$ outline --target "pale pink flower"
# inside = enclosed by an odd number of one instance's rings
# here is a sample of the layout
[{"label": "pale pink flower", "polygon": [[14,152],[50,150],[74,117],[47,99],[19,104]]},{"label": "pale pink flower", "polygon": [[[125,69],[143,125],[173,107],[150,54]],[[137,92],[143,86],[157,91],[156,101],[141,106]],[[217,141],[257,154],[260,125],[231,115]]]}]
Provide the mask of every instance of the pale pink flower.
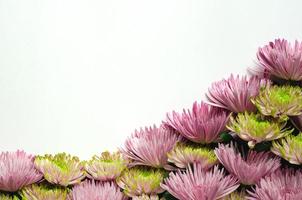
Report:
[{"label": "pale pink flower", "polygon": [[254,69],[255,73],[260,74],[264,76],[268,76],[271,78],[280,78],[285,80],[300,81],[302,80],[302,43],[297,41],[293,45],[285,39],[277,39],[273,42],[271,42],[258,50],[257,57],[259,63],[258,68]]},{"label": "pale pink flower", "polygon": [[121,148],[121,152],[129,159],[134,160],[129,165],[140,165],[151,166],[157,168],[167,167],[167,152],[169,152],[180,139],[180,136],[173,131],[163,127],[158,128],[154,125],[153,127],[137,130],[126,140],[123,148]]},{"label": "pale pink flower", "polygon": [[193,166],[193,170],[190,166],[185,172],[179,170],[178,172],[171,172],[168,178],[167,177],[162,185],[161,183],[162,188],[168,191],[172,195],[177,198],[181,200],[216,200],[226,196],[236,190],[239,186],[237,179],[231,175],[225,176],[224,171],[218,169],[217,165],[210,171],[204,171],[200,165],[195,163]]},{"label": "pale pink flower", "polygon": [[260,88],[263,87],[269,83],[269,81],[265,79],[258,78],[257,76],[253,76],[249,78],[245,76],[240,77],[238,74],[235,78],[232,74],[228,79],[224,79],[220,81],[214,82],[206,95],[209,104],[229,110],[236,113],[248,111],[255,111],[256,107],[252,104],[251,99],[259,94]]},{"label": "pale pink flower", "polygon": [[124,200],[128,199],[120,190],[120,189],[114,182],[97,183],[93,181],[85,181],[81,183],[73,187],[73,188],[70,195],[70,200]]},{"label": "pale pink flower", "polygon": [[11,192],[15,192],[23,187],[31,184],[37,182],[42,179],[43,175],[36,170],[33,162],[35,158],[31,155],[27,155],[24,151],[17,151],[15,152],[2,152],[0,155],[0,190]]},{"label": "pale pink flower", "polygon": [[199,105],[196,101],[193,105],[192,110],[186,110],[184,109],[182,114],[178,113],[174,111],[171,114],[167,114],[167,118],[166,122],[164,122],[166,126],[170,126],[178,132],[184,137],[194,142],[205,144],[203,143],[207,143],[217,142],[221,139],[219,138],[221,133],[226,130],[226,124],[229,118],[229,114],[221,109],[216,107],[211,106],[202,102]]},{"label": "pale pink flower", "polygon": [[288,169],[284,169],[286,170],[278,170],[274,173],[260,180],[259,182],[253,190],[247,192],[251,195],[246,199],[250,200],[301,200],[302,198],[302,171],[300,170],[296,171]]},{"label": "pale pink flower", "polygon": [[268,152],[260,152],[258,153],[254,151],[250,150],[246,157],[241,155],[238,151],[236,147],[231,143],[230,145],[219,144],[218,148],[215,149],[215,153],[218,159],[225,168],[232,174],[238,178],[241,183],[247,185],[251,185],[256,183],[262,178],[270,174],[279,168],[281,164],[280,162],[280,158],[277,157]]}]

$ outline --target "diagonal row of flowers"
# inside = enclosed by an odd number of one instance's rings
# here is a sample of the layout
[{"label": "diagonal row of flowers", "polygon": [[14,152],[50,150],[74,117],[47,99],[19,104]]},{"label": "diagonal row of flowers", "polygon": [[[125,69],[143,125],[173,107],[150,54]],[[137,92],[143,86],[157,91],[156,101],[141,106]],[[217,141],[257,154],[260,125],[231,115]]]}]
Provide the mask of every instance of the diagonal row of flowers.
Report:
[{"label": "diagonal row of flowers", "polygon": [[[247,77],[231,76],[227,79],[213,83],[207,95],[207,103],[194,103],[192,110],[185,110],[181,113],[174,112],[167,114],[167,118],[160,127],[149,127],[135,131],[125,142],[119,153],[110,154],[106,153],[87,162],[81,162],[78,158],[65,154],[49,155],[33,157],[21,151],[13,153],[5,152],[0,155],[0,190],[12,192],[21,190],[21,196],[25,199],[49,199],[48,195],[59,195],[54,199],[94,199],[100,195],[109,199],[124,199],[131,197],[138,199],[156,199],[156,195],[166,190],[179,199],[217,199],[229,195],[230,198],[244,196],[246,193],[231,193],[239,187],[239,183],[246,185],[257,184],[254,189],[248,191],[250,199],[300,199],[297,191],[301,184],[295,177],[301,177],[301,172],[287,169],[280,171],[280,158],[268,152],[258,152],[251,150],[245,155],[237,149],[236,145],[232,143],[228,145],[221,144],[214,150],[209,146],[222,141],[221,132],[232,131],[233,136],[247,142],[249,147],[254,148],[258,143],[272,141],[271,152],[294,164],[302,164],[302,134],[293,134],[293,128],[288,128],[289,119],[301,132],[302,122],[302,93],[300,87],[290,85],[297,85],[296,81],[302,81],[301,44],[296,42],[293,48],[286,40],[277,40],[258,50],[259,67],[255,71],[258,76]],[[53,189],[43,183],[38,183],[43,177],[47,182],[59,186],[65,186]],[[230,174],[225,176],[224,170],[215,166],[219,161]],[[71,192],[67,186],[76,185]],[[166,170],[172,170],[166,179],[167,174]],[[274,187],[283,189],[278,192]],[[123,188],[123,194],[118,188]],[[181,169],[174,171],[177,167]]]}]

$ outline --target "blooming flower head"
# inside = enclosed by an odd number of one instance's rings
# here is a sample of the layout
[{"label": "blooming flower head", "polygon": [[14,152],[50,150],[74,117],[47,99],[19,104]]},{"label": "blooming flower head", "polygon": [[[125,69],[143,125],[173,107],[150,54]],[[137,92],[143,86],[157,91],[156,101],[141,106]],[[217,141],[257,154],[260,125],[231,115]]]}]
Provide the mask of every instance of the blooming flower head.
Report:
[{"label": "blooming flower head", "polygon": [[196,145],[190,145],[182,143],[178,143],[173,149],[172,151],[168,153],[168,161],[176,165],[177,167],[182,168],[186,168],[189,164],[198,163],[199,163],[201,167],[205,170],[206,170],[218,163],[218,160],[213,150],[209,149],[210,148],[203,147]]},{"label": "blooming flower head", "polygon": [[239,186],[237,179],[231,175],[225,176],[224,171],[218,169],[217,165],[210,171],[204,171],[200,165],[195,163],[193,166],[193,170],[190,166],[187,171],[183,172],[179,170],[177,173],[171,172],[168,178],[167,177],[162,185],[161,183],[162,188],[168,191],[172,195],[177,198],[181,200],[198,200],[219,199],[227,195],[236,190]]},{"label": "blooming flower head", "polygon": [[19,200],[19,199],[16,195],[12,196],[5,194],[0,193],[0,200]]},{"label": "blooming flower head", "polygon": [[36,157],[35,161],[35,165],[38,170],[44,174],[44,178],[50,183],[59,185],[64,186],[72,185],[80,182],[85,176],[83,164],[79,159],[78,157],[73,157],[70,155],[64,153],[60,153],[53,156],[52,155],[38,156]]},{"label": "blooming flower head", "polygon": [[48,185],[44,184],[34,184],[29,186],[28,186],[23,189],[22,190],[21,197],[22,195],[22,200],[66,200],[68,196],[68,190],[66,189],[56,187],[52,187]]},{"label": "blooming flower head", "polygon": [[171,127],[181,134],[184,137],[194,142],[201,143],[203,144],[208,143],[217,142],[219,139],[220,133],[226,130],[225,126],[228,120],[229,114],[221,109],[216,107],[211,106],[202,102],[199,105],[196,101],[193,105],[192,111],[190,110],[183,110],[182,114],[173,111],[171,115],[167,113],[167,119],[165,123],[166,125]]},{"label": "blooming flower head", "polygon": [[261,87],[266,86],[269,82],[265,79],[261,79],[256,76],[252,76],[251,78],[247,78],[246,76],[240,77],[238,74],[235,78],[232,74],[228,79],[224,79],[220,81],[213,83],[206,96],[209,102],[209,104],[229,110],[236,113],[247,111],[255,111],[256,109],[250,100],[253,97],[257,96]]},{"label": "blooming flower head", "polygon": [[27,185],[37,182],[42,179],[42,174],[37,170],[36,170],[33,162],[34,158],[32,155],[28,155],[23,151],[17,151],[15,152],[2,152],[0,155],[0,190],[4,191],[13,192],[14,192],[18,190]]},{"label": "blooming flower head", "polygon": [[301,200],[302,198],[302,171],[298,170],[299,171],[288,170],[290,169],[287,169],[283,170],[278,170],[274,173],[260,180],[259,182],[253,190],[248,192],[250,196],[246,198],[249,200]]},{"label": "blooming flower head", "polygon": [[128,158],[132,160],[131,165],[142,165],[151,166],[157,168],[165,167],[167,164],[167,152],[169,152],[180,138],[175,132],[165,128],[162,125],[159,129],[154,125],[153,127],[137,130],[135,130],[134,134],[125,141],[124,148],[121,149],[121,152]]},{"label": "blooming flower head", "polygon": [[163,180],[164,179],[165,171],[164,171],[160,169],[152,169],[141,167],[134,167],[124,171],[121,176],[117,178],[117,184],[123,189],[125,194],[131,197],[139,196],[143,194],[150,195],[155,195],[159,193],[164,192],[163,191],[160,186],[160,184]]},{"label": "blooming flower head", "polygon": [[228,129],[234,132],[242,139],[248,142],[248,145],[252,148],[258,143],[265,141],[269,141],[281,138],[291,133],[294,130],[289,130],[285,128],[286,124],[286,121],[280,122],[269,120],[264,119],[260,114],[250,113],[244,112],[246,113],[239,113],[236,118],[231,116],[229,125],[226,125]]},{"label": "blooming flower head", "polygon": [[286,40],[282,39],[276,39],[275,42],[271,42],[258,50],[257,56],[259,64],[259,69],[255,70],[261,73],[265,74],[286,80],[301,81],[302,79],[302,43],[295,41],[294,45],[290,45],[292,44]]},{"label": "blooming flower head", "polygon": [[250,150],[244,159],[232,143],[227,145],[220,144],[215,150],[216,155],[221,163],[228,171],[230,173],[237,177],[241,183],[247,185],[251,185],[257,183],[261,178],[270,174],[279,168],[281,164],[280,162],[280,158],[276,157],[272,155],[268,152],[259,152],[259,153]]},{"label": "blooming flower head", "polygon": [[116,184],[112,182],[98,183],[97,183],[93,181],[86,181],[74,186],[70,195],[70,200],[124,200],[128,199],[120,190]]},{"label": "blooming flower head", "polygon": [[299,165],[302,164],[302,135],[301,133],[296,136],[290,135],[279,141],[274,141],[272,144],[272,146],[271,151],[277,155],[283,158],[293,164]]},{"label": "blooming flower head", "polygon": [[108,152],[103,152],[101,156],[95,156],[89,161],[85,163],[85,168],[88,177],[96,180],[103,181],[108,181],[113,180],[119,176],[123,170],[127,167],[127,163],[128,163],[119,152],[118,152],[111,154]]},{"label": "blooming flower head", "polygon": [[301,88],[285,85],[283,86],[271,86],[264,88],[260,90],[259,96],[255,97],[252,101],[261,113],[266,116],[271,116],[276,118],[278,117],[281,119],[287,120],[287,116],[297,116],[302,114],[302,92]]}]

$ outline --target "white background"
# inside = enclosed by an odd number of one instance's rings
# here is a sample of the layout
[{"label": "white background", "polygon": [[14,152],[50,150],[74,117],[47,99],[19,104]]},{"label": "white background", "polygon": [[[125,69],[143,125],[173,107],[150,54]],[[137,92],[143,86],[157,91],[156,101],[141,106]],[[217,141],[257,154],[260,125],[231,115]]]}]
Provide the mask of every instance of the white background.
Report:
[{"label": "white background", "polygon": [[195,0],[122,0],[118,1],[102,0],[89,1],[65,0],[19,0],[0,0],[0,150],[10,150],[23,149],[30,153],[45,154],[66,151],[84,158],[105,150],[113,150],[122,145],[124,140],[136,128],[160,123],[167,111],[189,108],[195,100],[200,101],[210,84],[232,73],[244,74],[247,67],[253,66],[257,48],[276,38],[298,39],[302,40],[302,5],[299,1],[255,0],[251,1],[239,0],[235,1]]}]

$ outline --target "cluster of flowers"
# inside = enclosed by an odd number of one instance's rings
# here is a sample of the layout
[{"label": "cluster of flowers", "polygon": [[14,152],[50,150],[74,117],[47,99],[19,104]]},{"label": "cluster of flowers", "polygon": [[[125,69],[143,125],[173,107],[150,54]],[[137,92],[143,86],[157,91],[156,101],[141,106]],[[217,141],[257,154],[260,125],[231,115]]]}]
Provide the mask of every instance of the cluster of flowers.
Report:
[{"label": "cluster of flowers", "polygon": [[302,79],[302,43],[297,42],[293,45],[286,41],[278,39],[259,49],[257,56],[257,67],[252,70],[250,76],[231,76],[227,79],[213,83],[206,95],[206,101],[194,103],[192,109],[185,109],[181,112],[172,112],[167,114],[166,118],[161,125],[137,129],[125,142],[124,146],[114,153],[105,152],[87,161],[81,161],[76,157],[63,153],[55,155],[31,156],[22,151],[12,152],[4,152],[0,154],[0,199],[7,200],[124,200],[128,199],[141,200],[179,199],[184,200],[302,200],[302,141],[302,90],[300,86]]}]

